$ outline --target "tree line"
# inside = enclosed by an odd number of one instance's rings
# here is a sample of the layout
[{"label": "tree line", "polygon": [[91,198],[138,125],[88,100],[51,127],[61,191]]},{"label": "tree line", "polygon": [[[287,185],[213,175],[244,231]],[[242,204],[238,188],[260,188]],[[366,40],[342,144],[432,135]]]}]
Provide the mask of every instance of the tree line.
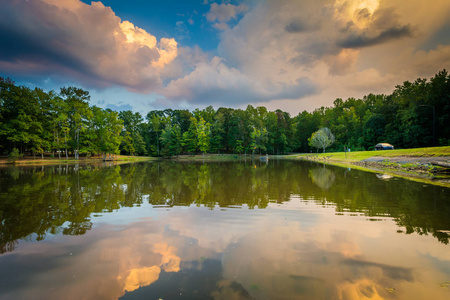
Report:
[{"label": "tree line", "polygon": [[50,153],[56,157],[75,157],[99,154],[117,154],[161,156],[172,156],[184,153],[284,154],[290,152],[312,152],[311,140],[319,129],[328,128],[335,138],[330,151],[343,151],[346,147],[355,150],[372,150],[375,144],[382,142],[392,143],[397,148],[410,148],[450,144],[450,76],[446,70],[442,70],[429,80],[420,78],[413,82],[406,81],[401,85],[397,85],[391,94],[370,94],[361,98],[336,99],[331,107],[320,107],[311,112],[304,111],[295,116],[281,110],[269,111],[264,107],[254,107],[249,104],[245,110],[221,107],[216,110],[211,106],[191,111],[184,109],[152,110],[144,116],[138,112],[126,111],[119,112],[90,105],[89,91],[74,87],[62,87],[59,93],[52,91],[46,92],[39,88],[32,89],[17,85],[9,78],[0,78],[0,152],[7,154],[16,149],[21,153],[31,153],[35,155]]}]

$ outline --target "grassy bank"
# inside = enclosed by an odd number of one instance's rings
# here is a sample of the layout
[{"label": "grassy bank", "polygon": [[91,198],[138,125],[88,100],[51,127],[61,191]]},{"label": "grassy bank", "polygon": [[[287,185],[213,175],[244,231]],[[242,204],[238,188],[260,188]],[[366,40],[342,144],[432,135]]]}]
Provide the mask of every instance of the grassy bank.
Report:
[{"label": "grassy bank", "polygon": [[[170,158],[164,158],[162,159],[167,159],[181,161],[236,161],[244,159],[251,159],[252,157],[251,155],[247,155],[241,154],[243,155],[233,154],[206,154],[204,155],[200,154],[198,155],[184,155],[174,156]],[[254,158],[258,158],[260,157],[255,155]]]},{"label": "grassy bank", "polygon": [[441,168],[432,166],[428,162],[435,160],[439,161],[446,160],[450,157],[450,145],[443,147],[435,147],[408,149],[373,151],[338,152],[324,153],[294,154],[283,156],[282,159],[295,159],[312,161],[335,165],[343,167],[349,167],[366,171],[379,173],[383,173],[394,176],[406,178],[424,183],[450,187],[450,176],[440,173]]},{"label": "grassy bank", "polygon": [[435,157],[450,156],[450,146],[443,147],[433,147],[423,148],[405,149],[393,150],[371,151],[340,152],[322,153],[296,154],[284,156],[290,158],[309,158],[313,157],[319,159],[330,161],[353,163],[354,162],[358,162],[374,157],[386,157],[386,159],[394,157]]},{"label": "grassy bank", "polygon": [[[251,159],[252,155],[224,154],[198,154],[196,155],[182,155],[170,157],[159,157],[137,156],[116,155],[112,161],[115,163],[123,163],[145,161],[170,160],[173,161],[236,161],[244,159]],[[30,156],[16,160],[15,165],[34,165],[57,164],[64,164],[81,163],[94,164],[103,162],[102,157],[98,156],[88,158],[84,157],[77,160],[73,158],[66,159],[48,158],[41,159],[39,155],[35,157]],[[13,164],[5,156],[0,159],[0,165],[4,165]],[[254,158],[258,158],[260,156],[254,156]]]},{"label": "grassy bank", "polygon": [[[35,158],[31,156],[32,157],[26,157],[20,158],[14,162],[15,165],[35,165],[58,164],[66,164],[81,163],[94,164],[98,163],[103,162],[103,158],[99,156],[91,157],[87,158],[83,157],[77,160],[73,158],[66,159],[52,158],[47,158],[41,159],[39,155]],[[149,157],[135,156],[116,155],[112,161],[116,163],[125,163],[132,162],[145,161],[158,160],[158,158]],[[0,165],[5,165],[12,164],[7,157],[2,157],[4,158],[0,158]]]}]

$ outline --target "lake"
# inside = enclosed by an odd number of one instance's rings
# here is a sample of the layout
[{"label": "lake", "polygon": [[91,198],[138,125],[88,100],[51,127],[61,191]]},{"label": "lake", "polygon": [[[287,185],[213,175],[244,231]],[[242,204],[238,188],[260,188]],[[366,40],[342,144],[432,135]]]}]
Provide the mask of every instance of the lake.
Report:
[{"label": "lake", "polygon": [[209,163],[154,162],[119,165],[62,165],[0,169],[0,299],[422,299],[450,299],[450,189],[378,174],[308,162],[273,160],[266,163],[248,161]]}]

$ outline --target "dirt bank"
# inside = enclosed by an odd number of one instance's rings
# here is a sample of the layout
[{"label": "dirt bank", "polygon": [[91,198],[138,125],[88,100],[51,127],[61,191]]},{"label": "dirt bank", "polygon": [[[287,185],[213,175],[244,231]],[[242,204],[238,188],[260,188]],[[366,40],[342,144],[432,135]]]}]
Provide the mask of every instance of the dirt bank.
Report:
[{"label": "dirt bank", "polygon": [[404,164],[410,164],[425,165],[430,165],[431,163],[436,161],[441,162],[450,162],[450,156],[425,157],[402,156],[398,157],[381,157],[375,156],[364,160],[362,161],[367,162],[378,162],[389,161],[393,163]]},{"label": "dirt bank", "polygon": [[389,158],[383,157],[377,157],[375,156],[361,161],[352,163],[361,166],[374,168],[389,169],[402,172],[413,173],[417,173],[417,175],[421,175],[442,177],[446,177],[445,174],[449,174],[450,170],[447,168],[443,168],[436,165],[435,163],[450,163],[450,156],[428,157],[418,157],[410,156],[390,157]]}]

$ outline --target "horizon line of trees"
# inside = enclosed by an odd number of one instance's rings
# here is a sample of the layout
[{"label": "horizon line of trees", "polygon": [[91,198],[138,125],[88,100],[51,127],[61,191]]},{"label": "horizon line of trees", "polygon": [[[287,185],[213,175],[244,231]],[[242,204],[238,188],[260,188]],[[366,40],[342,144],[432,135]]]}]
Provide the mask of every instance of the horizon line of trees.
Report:
[{"label": "horizon line of trees", "polygon": [[89,92],[75,87],[62,87],[59,93],[53,91],[45,92],[39,88],[31,89],[24,86],[17,86],[11,79],[0,77],[0,153],[9,154],[16,148],[21,153],[29,153],[42,156],[47,153],[64,158],[95,155],[120,154],[162,156],[172,156],[184,153],[194,154],[198,153],[277,154],[312,151],[310,140],[319,129],[327,127],[335,137],[335,142],[330,146],[330,151],[342,151],[349,148],[353,150],[372,150],[375,144],[382,142],[392,143],[397,148],[408,148],[450,145],[450,74],[444,69],[429,80],[420,78],[413,82],[408,81],[396,86],[392,94],[370,94],[360,99],[350,98],[346,100],[336,99],[331,107],[320,107],[311,112],[304,111],[293,117],[287,112],[281,110],[269,111],[264,107],[247,106],[246,110],[221,107],[216,110],[211,106],[201,110],[174,109],[156,110],[148,112],[145,118],[139,112],[125,111],[118,112],[89,105]]}]

